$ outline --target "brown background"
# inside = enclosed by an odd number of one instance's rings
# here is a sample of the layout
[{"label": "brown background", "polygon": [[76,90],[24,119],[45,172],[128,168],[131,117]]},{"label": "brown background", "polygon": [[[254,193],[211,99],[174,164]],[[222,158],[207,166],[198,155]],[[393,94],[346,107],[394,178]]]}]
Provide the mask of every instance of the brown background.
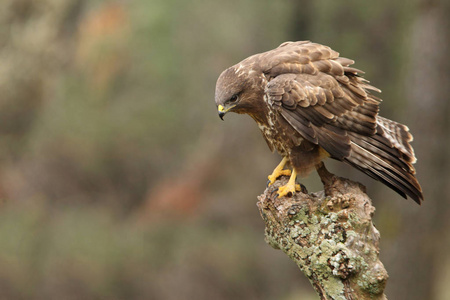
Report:
[{"label": "brown background", "polygon": [[[224,123],[218,119],[214,101],[215,81],[222,70],[252,54],[272,49],[287,40],[310,40],[328,45],[346,57],[356,60],[356,67],[366,71],[366,78],[383,91],[381,115],[408,124],[415,138],[418,177],[424,189],[425,201],[422,207],[403,199],[386,187],[341,164],[328,163],[332,172],[365,183],[376,208],[375,223],[381,234],[381,256],[390,276],[386,292],[389,299],[449,299],[450,265],[449,203],[450,165],[450,70],[450,2],[409,0],[389,1],[282,0],[204,1],[165,0],[103,1],[55,0],[3,0],[0,7],[0,299],[318,299],[308,282],[289,259],[263,242],[263,225],[256,207],[256,196],[264,190],[268,175],[280,158],[270,152],[251,118],[229,114]],[[320,179],[314,174],[302,182],[311,190],[321,189]]]}]

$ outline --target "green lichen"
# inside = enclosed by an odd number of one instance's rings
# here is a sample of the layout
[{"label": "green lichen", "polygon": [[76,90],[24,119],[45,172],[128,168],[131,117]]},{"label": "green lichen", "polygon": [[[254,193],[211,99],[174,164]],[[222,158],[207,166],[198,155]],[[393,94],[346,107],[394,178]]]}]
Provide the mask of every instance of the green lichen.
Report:
[{"label": "green lichen", "polygon": [[324,279],[323,278],[322,283],[325,289],[331,298],[335,300],[346,300],[345,296],[344,295],[344,285],[341,280],[339,280],[335,278],[327,278],[329,279]]},{"label": "green lichen", "polygon": [[318,224],[319,222],[319,218],[315,215],[313,215],[310,219],[310,223],[314,225]]},{"label": "green lichen", "polygon": [[304,237],[306,237],[311,234],[311,232],[310,228],[306,227],[301,231],[301,236]]},{"label": "green lichen", "polygon": [[361,219],[356,212],[351,211],[348,215],[348,221],[350,225],[356,229],[360,229],[361,227],[361,225],[365,225],[366,224],[361,224]]},{"label": "green lichen", "polygon": [[290,232],[290,237],[293,239],[297,238],[300,234],[301,234],[302,230],[300,227],[296,226],[292,227],[292,228]]},{"label": "green lichen", "polygon": [[365,299],[380,299],[376,295],[382,294],[387,276],[382,264],[374,271],[374,265],[378,262],[378,252],[376,248],[378,234],[370,221],[370,217],[359,206],[351,207],[345,196],[335,198],[307,200],[321,202],[300,202],[305,200],[297,200],[291,205],[280,205],[265,218],[270,225],[266,233],[267,240],[272,247],[278,247],[294,260],[307,277],[316,284],[321,285],[329,298],[345,300],[348,293],[354,291],[359,295],[364,295]]},{"label": "green lichen", "polygon": [[328,214],[328,218],[333,222],[336,222],[338,219],[338,214],[333,212],[331,212]]},{"label": "green lichen", "polygon": [[306,205],[304,206],[298,207],[300,206],[295,207],[295,210],[292,206],[290,210],[291,211],[295,212],[295,214],[291,215],[290,216],[290,220],[289,224],[293,225],[294,224],[297,222],[304,222],[308,221],[309,217],[309,213],[310,209]]}]

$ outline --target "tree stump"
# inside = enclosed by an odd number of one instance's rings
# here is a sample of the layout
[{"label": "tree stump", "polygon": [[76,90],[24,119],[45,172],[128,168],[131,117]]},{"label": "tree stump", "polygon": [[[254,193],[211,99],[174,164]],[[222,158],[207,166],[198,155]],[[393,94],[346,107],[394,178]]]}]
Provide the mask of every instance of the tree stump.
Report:
[{"label": "tree stump", "polygon": [[263,194],[259,196],[257,205],[265,224],[265,236],[266,242],[276,249],[280,249],[294,261],[310,281],[321,299],[387,299],[383,292],[388,278],[388,274],[379,258],[379,244],[380,234],[373,224],[372,219],[375,208],[371,205],[371,201],[365,192],[365,187],[358,183],[332,175],[323,166],[318,170],[324,184],[324,191],[308,194],[305,189],[291,197],[277,198],[277,192],[278,187],[287,183],[287,178],[283,176],[265,190]]}]

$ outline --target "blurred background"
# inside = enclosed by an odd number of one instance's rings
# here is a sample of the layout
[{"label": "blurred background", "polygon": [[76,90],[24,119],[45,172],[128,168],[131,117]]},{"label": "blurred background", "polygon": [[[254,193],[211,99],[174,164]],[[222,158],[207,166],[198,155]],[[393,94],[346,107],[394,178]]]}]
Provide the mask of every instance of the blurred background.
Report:
[{"label": "blurred background", "polygon": [[[425,201],[421,207],[402,198],[384,186],[342,164],[327,163],[332,172],[365,183],[376,208],[375,223],[381,234],[381,257],[390,275],[386,292],[389,299],[450,299],[450,195],[448,189],[450,182],[450,59],[450,2],[443,0],[356,1],[234,0],[227,1],[139,0],[120,1],[104,0],[1,0],[0,12],[0,299],[318,299],[309,282],[281,251],[274,250],[264,242],[264,226],[255,204],[256,198],[265,188],[267,176],[281,159],[270,152],[253,120],[248,117],[231,114],[221,123],[214,102],[215,82],[221,71],[252,54],[269,50],[288,40],[310,40],[331,46],[343,56],[356,60],[356,67],[366,71],[366,78],[383,91],[381,115],[409,125],[415,139],[418,177],[424,189]],[[311,192],[323,188],[316,174],[303,181]]]}]

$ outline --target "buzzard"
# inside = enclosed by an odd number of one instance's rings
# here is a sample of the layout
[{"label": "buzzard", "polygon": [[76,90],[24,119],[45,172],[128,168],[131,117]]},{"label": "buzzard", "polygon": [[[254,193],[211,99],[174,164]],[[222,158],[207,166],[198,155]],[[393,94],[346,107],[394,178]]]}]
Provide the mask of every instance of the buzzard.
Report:
[{"label": "buzzard", "polygon": [[[379,116],[379,105],[381,100],[372,94],[373,91],[381,92],[361,76],[364,72],[353,67],[354,61],[350,59],[339,57],[339,53],[326,46],[308,41],[284,42],[276,49],[251,56],[222,72],[216,84],[215,99],[220,119],[228,112],[250,115],[257,123],[270,149],[279,153],[283,158],[281,162],[268,177],[270,186],[281,175],[291,176],[288,183],[278,189],[279,197],[293,195],[300,188],[296,183],[296,176],[306,176],[312,169],[322,167],[322,161],[327,157],[347,163],[388,186],[405,198],[409,197],[420,204],[423,200],[422,190],[416,178],[413,164],[417,161],[410,143],[413,139],[407,126]],[[292,171],[284,168],[291,165]]]}]

